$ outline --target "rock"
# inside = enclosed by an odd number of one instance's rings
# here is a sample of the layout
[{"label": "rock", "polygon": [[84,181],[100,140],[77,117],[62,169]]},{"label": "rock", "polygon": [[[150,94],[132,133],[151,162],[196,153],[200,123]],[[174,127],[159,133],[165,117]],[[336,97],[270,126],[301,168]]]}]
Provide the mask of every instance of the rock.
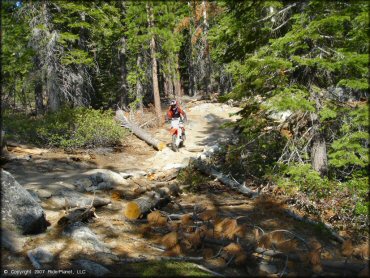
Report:
[{"label": "rock", "polygon": [[22,251],[23,246],[25,242],[25,240],[21,238],[15,233],[11,232],[5,228],[3,227],[1,230],[1,246],[14,253],[18,253]]},{"label": "rock", "polygon": [[111,253],[101,252],[99,252],[95,254],[95,257],[98,262],[105,264],[113,264],[119,262],[119,260],[120,260],[118,256]]},{"label": "rock", "polygon": [[129,178],[133,176],[131,173],[120,172],[119,174],[125,179]]},{"label": "rock", "polygon": [[110,170],[106,169],[96,169],[85,172],[84,175],[89,175],[93,183],[93,185],[96,185],[102,182],[109,182],[113,185],[117,185],[122,184],[127,185],[128,182],[119,174]]},{"label": "rock", "polygon": [[113,185],[109,182],[102,182],[98,184],[97,187],[98,190],[108,190],[113,189]]},{"label": "rock", "polygon": [[1,210],[2,222],[10,225],[20,230],[21,233],[26,234],[35,234],[43,232],[47,229],[48,223],[46,220],[44,211],[41,207],[28,191],[19,184],[10,173],[1,169],[1,199],[2,203]]},{"label": "rock", "polygon": [[36,202],[40,203],[41,201],[38,195],[35,191],[31,190],[27,190]]},{"label": "rock", "polygon": [[114,188],[114,186],[109,182],[101,182],[95,186],[93,186],[85,188],[85,191],[90,192],[104,190],[109,190]]},{"label": "rock", "polygon": [[143,177],[147,175],[147,172],[140,170],[128,170],[130,171],[122,172],[119,174],[123,177],[138,178]]},{"label": "rock", "polygon": [[276,266],[271,264],[261,263],[259,266],[259,270],[264,273],[273,274],[277,273],[278,271],[277,267]]},{"label": "rock", "polygon": [[204,149],[204,147],[200,146],[190,146],[188,147],[187,145],[186,149],[187,151],[192,152],[202,152]]},{"label": "rock", "polygon": [[186,168],[186,165],[184,164],[174,163],[170,163],[172,164],[167,164],[163,169],[164,171],[172,169],[179,169]]},{"label": "rock", "polygon": [[96,252],[110,252],[109,248],[103,243],[100,241],[96,234],[95,234],[86,226],[82,223],[81,222],[77,222],[69,226],[64,230],[63,234],[70,237],[80,243],[81,246],[90,249],[94,250]]},{"label": "rock", "polygon": [[105,267],[99,264],[89,260],[77,260],[72,263],[82,269],[86,270],[87,274],[88,274],[92,276],[98,276],[98,277],[110,274],[110,271]]},{"label": "rock", "polygon": [[205,117],[205,119],[208,121],[206,122],[211,122],[215,120],[215,117],[210,114],[207,114]]},{"label": "rock", "polygon": [[38,189],[34,191],[37,193],[37,194],[39,198],[46,198],[46,199],[51,197],[52,195],[52,193],[47,190],[42,189]]},{"label": "rock", "polygon": [[87,192],[93,192],[98,190],[98,187],[96,186],[92,186],[87,188],[84,190]]},{"label": "rock", "polygon": [[105,199],[95,196],[95,198],[92,196],[87,196],[78,192],[72,191],[74,190],[68,190],[64,189],[60,191],[55,195],[50,198],[50,204],[59,209],[69,207],[67,208],[79,207],[90,206],[93,199],[93,206],[95,207],[99,207],[104,206],[110,203],[110,199]]},{"label": "rock", "polygon": [[27,255],[33,265],[36,269],[41,269],[43,263],[50,263],[54,260],[54,256],[47,250],[41,247],[38,247],[38,248],[31,250],[27,252]]},{"label": "rock", "polygon": [[207,159],[207,155],[203,153],[198,156],[201,160],[206,160]]},{"label": "rock", "polygon": [[87,188],[91,187],[93,185],[93,181],[89,178],[83,178],[81,179],[80,179],[74,182],[74,184],[79,192],[85,192]]},{"label": "rock", "polygon": [[289,110],[285,110],[287,111],[280,111],[278,112],[274,111],[269,115],[269,119],[270,118],[276,121],[281,123],[287,121],[285,120],[293,114],[293,112]]}]

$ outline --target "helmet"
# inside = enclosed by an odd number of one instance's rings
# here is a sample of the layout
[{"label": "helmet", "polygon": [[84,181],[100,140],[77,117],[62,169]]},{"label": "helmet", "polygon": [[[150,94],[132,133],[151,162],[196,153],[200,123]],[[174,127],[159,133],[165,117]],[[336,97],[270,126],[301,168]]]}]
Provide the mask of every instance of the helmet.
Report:
[{"label": "helmet", "polygon": [[177,106],[177,101],[176,100],[172,100],[170,103],[170,106],[173,107]]}]

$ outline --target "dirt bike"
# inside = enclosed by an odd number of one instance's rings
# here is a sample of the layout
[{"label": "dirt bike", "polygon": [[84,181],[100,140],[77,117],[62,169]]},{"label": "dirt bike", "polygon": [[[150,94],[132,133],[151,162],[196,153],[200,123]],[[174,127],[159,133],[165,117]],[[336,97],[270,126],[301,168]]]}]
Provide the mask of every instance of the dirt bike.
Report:
[{"label": "dirt bike", "polygon": [[180,118],[172,118],[171,121],[171,126],[170,133],[172,137],[172,149],[175,153],[176,152],[178,151],[180,147],[184,145],[185,137],[185,132],[184,123],[182,119]]}]

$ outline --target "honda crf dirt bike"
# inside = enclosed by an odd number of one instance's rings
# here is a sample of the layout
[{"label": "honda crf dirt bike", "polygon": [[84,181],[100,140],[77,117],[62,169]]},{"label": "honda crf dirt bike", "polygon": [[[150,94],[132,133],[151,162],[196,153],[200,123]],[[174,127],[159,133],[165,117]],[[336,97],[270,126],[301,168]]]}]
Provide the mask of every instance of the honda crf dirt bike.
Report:
[{"label": "honda crf dirt bike", "polygon": [[172,149],[175,153],[176,152],[178,151],[180,147],[184,145],[185,137],[185,132],[184,123],[181,118],[172,118],[171,121],[171,126],[170,133],[172,137]]}]

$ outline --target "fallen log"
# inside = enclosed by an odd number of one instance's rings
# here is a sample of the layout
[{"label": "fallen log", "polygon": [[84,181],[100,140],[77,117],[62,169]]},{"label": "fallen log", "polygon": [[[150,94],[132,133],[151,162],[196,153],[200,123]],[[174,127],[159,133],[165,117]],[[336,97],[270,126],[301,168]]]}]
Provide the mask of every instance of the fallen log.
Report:
[{"label": "fallen log", "polygon": [[122,126],[123,126],[129,129],[140,139],[144,141],[155,148],[157,150],[163,150],[166,146],[166,144],[155,138],[152,135],[148,133],[143,129],[134,123],[129,121],[125,116],[122,110],[120,110],[120,109],[116,111],[116,114],[115,119],[120,122],[121,122]]},{"label": "fallen log", "polygon": [[218,180],[223,184],[229,187],[234,190],[253,198],[259,195],[258,194],[258,193],[245,186],[245,184],[241,184],[229,178],[221,173],[217,171],[209,165],[207,165],[199,159],[193,159],[192,162],[195,167],[199,170],[205,174],[209,175]]},{"label": "fallen log", "polygon": [[152,191],[148,192],[144,195],[132,201],[127,204],[125,209],[124,214],[128,219],[136,219],[148,212],[155,207],[156,207],[159,202],[160,202],[161,198],[160,194],[159,194],[155,192]]},{"label": "fallen log", "polygon": [[169,185],[158,188],[151,191],[146,192],[143,196],[137,198],[127,204],[124,213],[127,219],[132,220],[137,219],[141,216],[151,211],[152,209],[161,207],[168,204],[171,196],[177,196],[181,192],[181,188],[176,184],[169,184]]}]

